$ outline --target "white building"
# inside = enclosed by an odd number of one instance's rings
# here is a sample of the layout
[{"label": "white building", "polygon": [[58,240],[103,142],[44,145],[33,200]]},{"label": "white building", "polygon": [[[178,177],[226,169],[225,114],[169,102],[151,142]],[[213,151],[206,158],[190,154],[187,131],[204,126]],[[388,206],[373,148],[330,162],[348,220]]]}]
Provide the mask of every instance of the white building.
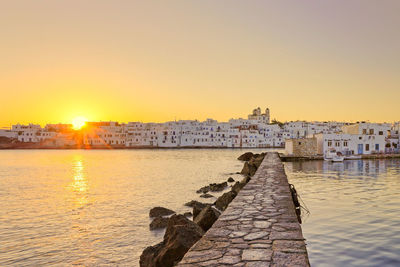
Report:
[{"label": "white building", "polygon": [[317,140],[317,154],[322,155],[327,154],[325,153],[331,149],[334,149],[341,152],[345,155],[357,155],[379,153],[385,153],[385,145],[386,143],[384,135],[369,135],[357,134],[337,133],[335,134],[316,134],[315,137]]},{"label": "white building", "polygon": [[125,124],[120,124],[117,122],[87,122],[85,127],[81,130],[82,136],[82,141],[83,145],[90,146],[126,146],[126,131]]},{"label": "white building", "polygon": [[[31,124],[25,125],[17,124],[12,126],[12,131],[17,133],[17,137],[19,142],[27,142],[36,143],[42,141],[44,137],[47,136],[47,133],[43,133],[45,136],[42,136],[42,129],[43,130],[40,125],[36,124]],[[51,138],[51,135],[47,137]]]},{"label": "white building", "polygon": [[386,152],[389,153],[399,153],[400,151],[400,122],[395,122],[397,123],[394,123],[390,131],[390,135],[387,137]]},{"label": "white building", "polygon": [[0,137],[5,137],[7,138],[16,139],[18,136],[17,132],[11,130],[5,129],[0,129]]},{"label": "white building", "polygon": [[87,122],[85,127],[80,130],[74,130],[71,124],[49,124],[42,128],[37,124],[22,125],[18,124],[13,126],[11,130],[0,130],[0,136],[13,136],[21,142],[29,142],[52,146],[105,147],[202,147],[253,148],[284,147],[286,139],[303,138],[317,136],[319,146],[315,153],[322,154],[328,149],[334,148],[348,154],[364,154],[388,152],[396,152],[399,148],[399,123],[393,125],[385,123],[362,123],[352,124],[340,122],[312,122],[300,121],[269,124],[270,113],[268,108],[263,114],[260,108],[256,108],[246,119],[231,119],[227,122],[219,122],[210,118],[202,122],[195,120],[183,120],[158,123],[130,122],[124,125],[117,122]]},{"label": "white building", "polygon": [[345,133],[352,134],[373,135],[378,135],[386,137],[388,137],[390,134],[391,129],[392,125],[387,123],[375,123],[362,122],[358,123],[349,125],[346,125],[342,127],[342,132]]}]

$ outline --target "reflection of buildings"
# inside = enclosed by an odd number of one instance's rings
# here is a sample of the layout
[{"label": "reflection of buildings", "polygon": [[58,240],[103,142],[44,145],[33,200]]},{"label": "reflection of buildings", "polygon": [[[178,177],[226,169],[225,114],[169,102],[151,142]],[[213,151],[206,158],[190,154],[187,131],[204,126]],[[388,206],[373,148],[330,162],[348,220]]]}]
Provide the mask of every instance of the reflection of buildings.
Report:
[{"label": "reflection of buildings", "polygon": [[334,163],[326,161],[321,160],[309,161],[289,162],[285,162],[286,168],[291,172],[319,173],[323,174],[336,173],[342,174],[345,173],[350,176],[354,175],[356,177],[368,176],[375,177],[382,173],[386,173],[389,168],[393,168],[400,169],[400,159],[386,159],[384,160],[347,160],[343,162],[338,163]]}]

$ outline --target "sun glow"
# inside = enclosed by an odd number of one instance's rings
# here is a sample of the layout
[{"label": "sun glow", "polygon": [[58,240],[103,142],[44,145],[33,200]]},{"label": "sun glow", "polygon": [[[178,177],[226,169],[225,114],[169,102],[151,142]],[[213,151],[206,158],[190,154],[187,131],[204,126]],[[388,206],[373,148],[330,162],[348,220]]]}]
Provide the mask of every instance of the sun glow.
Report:
[{"label": "sun glow", "polygon": [[72,120],[73,129],[78,130],[85,126],[85,125],[87,121],[87,119],[83,117],[77,117]]}]

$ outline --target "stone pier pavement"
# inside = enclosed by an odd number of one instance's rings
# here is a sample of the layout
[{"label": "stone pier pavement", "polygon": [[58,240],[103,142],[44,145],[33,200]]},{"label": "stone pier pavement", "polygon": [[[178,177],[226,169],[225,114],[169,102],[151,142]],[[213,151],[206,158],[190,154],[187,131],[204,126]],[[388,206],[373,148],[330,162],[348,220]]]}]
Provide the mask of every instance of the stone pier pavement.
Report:
[{"label": "stone pier pavement", "polygon": [[251,180],[240,192],[205,235],[189,250],[178,266],[261,266],[309,266],[307,251],[300,225],[297,220],[286,174],[278,153],[270,152],[266,156],[259,168]]}]

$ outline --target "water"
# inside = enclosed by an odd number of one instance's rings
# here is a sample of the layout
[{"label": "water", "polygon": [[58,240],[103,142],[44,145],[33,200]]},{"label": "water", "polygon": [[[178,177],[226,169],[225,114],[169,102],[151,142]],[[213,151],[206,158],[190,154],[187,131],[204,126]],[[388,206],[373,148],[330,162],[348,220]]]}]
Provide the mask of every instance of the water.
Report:
[{"label": "water", "polygon": [[241,170],[243,164],[235,159],[245,151],[223,149],[218,150],[204,149],[202,150],[18,150],[0,151],[0,266],[89,265],[105,265],[138,266],[139,257],[144,247],[161,242],[164,231],[149,231],[149,210],[155,206],[163,206],[181,213],[192,210],[182,204],[194,199],[212,203],[215,199],[200,199],[194,191],[209,183],[226,181],[230,176],[239,180],[240,175],[232,174]]},{"label": "water", "polygon": [[[180,213],[191,210],[182,204],[193,199],[201,200],[195,192],[200,187],[212,182],[222,182],[231,176],[235,179],[240,179],[240,175],[232,174],[242,169],[242,164],[235,159],[245,151],[239,150],[195,149],[189,150],[18,150],[0,151],[0,266],[66,266],[75,265],[96,266],[101,265],[138,266],[138,259],[144,247],[161,241],[164,231],[149,231],[148,209],[160,205],[170,208]],[[311,212],[302,227],[307,241],[310,260],[313,266],[400,266],[400,196],[400,160],[379,160],[373,161],[349,161],[336,164],[320,161],[285,164],[290,181],[294,184]]]},{"label": "water", "polygon": [[294,184],[311,213],[305,220],[302,226],[304,236],[307,240],[307,245],[311,266],[400,266],[400,159],[395,160],[368,160],[346,161],[342,163],[334,163],[319,161],[285,163],[289,181]]}]

